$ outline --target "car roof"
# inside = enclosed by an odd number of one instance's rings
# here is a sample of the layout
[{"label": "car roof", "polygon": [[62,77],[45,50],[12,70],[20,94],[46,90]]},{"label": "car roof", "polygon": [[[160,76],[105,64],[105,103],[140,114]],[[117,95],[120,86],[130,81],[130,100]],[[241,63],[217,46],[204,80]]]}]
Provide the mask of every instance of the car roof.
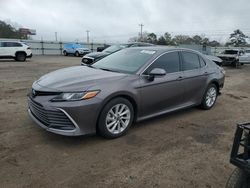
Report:
[{"label": "car roof", "polygon": [[175,50],[182,51],[188,51],[200,54],[202,54],[198,51],[186,48],[175,47],[161,46],[153,45],[155,46],[151,46],[137,47],[133,47],[133,49],[137,49],[148,50],[156,51],[160,53],[171,51],[177,51]]},{"label": "car roof", "polygon": [[0,40],[0,42],[14,42],[18,43],[22,43],[24,42],[18,41],[4,41]]}]

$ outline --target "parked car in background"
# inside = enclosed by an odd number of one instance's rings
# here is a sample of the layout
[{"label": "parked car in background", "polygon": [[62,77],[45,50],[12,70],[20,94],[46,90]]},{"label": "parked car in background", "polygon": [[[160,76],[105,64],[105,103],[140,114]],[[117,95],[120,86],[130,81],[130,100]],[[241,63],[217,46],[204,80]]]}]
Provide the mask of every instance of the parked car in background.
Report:
[{"label": "parked car in background", "polygon": [[104,44],[106,45],[99,47],[98,46],[96,51],[98,52],[101,52],[107,48],[111,46],[111,45]]},{"label": "parked car in background", "polygon": [[28,58],[31,58],[32,56],[32,52],[30,47],[24,43],[16,41],[0,41],[0,58],[3,59],[14,59],[17,61],[25,61],[27,57]]},{"label": "parked car in background", "polygon": [[52,72],[43,76],[38,80],[33,83],[31,92],[28,97],[28,110],[29,114],[36,123],[48,131],[59,134],[69,136],[90,134],[97,132],[103,136],[109,138],[115,138],[121,136],[126,133],[133,122],[142,120],[184,108],[194,106],[199,106],[207,110],[212,108],[216,102],[217,97],[224,84],[225,71],[220,67],[200,53],[189,49],[184,49],[161,47],[138,47],[123,49],[104,58],[91,65],[85,66],[77,66],[66,68]]},{"label": "parked car in background", "polygon": [[153,44],[140,42],[132,42],[134,43],[120,44],[113,45],[107,48],[101,52],[96,52],[90,53],[86,55],[82,58],[82,60],[81,64],[84,65],[88,64],[92,64],[97,61],[113,53],[125,48],[134,47],[152,46],[153,46]]},{"label": "parked car in background", "polygon": [[242,54],[239,58],[239,62],[242,64],[250,64],[250,49],[246,49],[243,54],[243,56]]},{"label": "parked car in background", "polygon": [[228,49],[224,51],[218,55],[217,56],[222,59],[222,65],[232,65],[238,67],[240,64],[239,60],[240,56],[242,56],[244,53],[244,51],[239,49]]},{"label": "parked car in background", "polygon": [[206,57],[217,64],[217,65],[222,66],[222,62],[223,62],[221,58],[211,55],[205,55]]},{"label": "parked car in background", "polygon": [[67,43],[69,44],[65,44],[63,50],[63,54],[66,56],[70,54],[73,55],[77,56],[77,57],[85,55],[91,52],[91,50],[87,48],[84,48],[81,44],[73,43]]}]

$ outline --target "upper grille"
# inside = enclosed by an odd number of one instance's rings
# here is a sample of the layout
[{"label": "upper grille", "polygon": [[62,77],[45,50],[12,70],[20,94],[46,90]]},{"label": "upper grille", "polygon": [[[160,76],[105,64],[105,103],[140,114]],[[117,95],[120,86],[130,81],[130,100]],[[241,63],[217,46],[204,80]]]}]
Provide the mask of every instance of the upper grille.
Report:
[{"label": "upper grille", "polygon": [[43,124],[49,128],[51,128],[63,130],[71,130],[75,129],[75,127],[71,120],[61,111],[59,110],[45,110],[43,106],[40,104],[36,102],[31,99],[29,99],[29,107],[31,112],[36,118],[38,120]]},{"label": "upper grille", "polygon": [[82,60],[82,63],[87,64],[92,64],[94,61],[94,59],[86,57],[85,56]]},{"label": "upper grille", "polygon": [[30,93],[32,97],[39,96],[45,96],[58,95],[62,93],[60,92],[54,92],[44,91],[40,91],[32,89],[31,93]]}]

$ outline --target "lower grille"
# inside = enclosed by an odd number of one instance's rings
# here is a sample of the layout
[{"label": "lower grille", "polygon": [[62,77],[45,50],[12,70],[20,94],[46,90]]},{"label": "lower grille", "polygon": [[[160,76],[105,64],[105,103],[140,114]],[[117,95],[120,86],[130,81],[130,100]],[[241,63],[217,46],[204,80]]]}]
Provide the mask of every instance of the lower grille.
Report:
[{"label": "lower grille", "polygon": [[74,124],[72,122],[62,111],[58,110],[45,110],[43,106],[40,104],[36,102],[31,99],[29,99],[29,107],[31,112],[33,116],[35,116],[37,120],[38,120],[43,124],[49,128],[59,129],[62,130],[74,130],[75,128]]}]

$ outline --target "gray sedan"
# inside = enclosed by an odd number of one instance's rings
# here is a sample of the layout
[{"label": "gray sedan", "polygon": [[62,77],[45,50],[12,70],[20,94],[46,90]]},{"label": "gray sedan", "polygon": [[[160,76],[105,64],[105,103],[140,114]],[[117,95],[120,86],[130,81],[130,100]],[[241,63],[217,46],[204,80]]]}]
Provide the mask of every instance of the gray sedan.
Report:
[{"label": "gray sedan", "polygon": [[28,97],[28,111],[33,120],[41,127],[51,132],[68,136],[89,134],[97,132],[107,138],[116,138],[126,133],[133,122],[142,120],[184,108],[194,106],[200,106],[204,109],[209,109],[213,107],[220,91],[224,84],[225,71],[210,60],[198,52],[192,50],[184,49],[160,47],[138,47],[136,48],[128,48],[110,55],[92,65],[86,66],[78,66],[61,69],[45,75],[33,83],[31,92]]}]

